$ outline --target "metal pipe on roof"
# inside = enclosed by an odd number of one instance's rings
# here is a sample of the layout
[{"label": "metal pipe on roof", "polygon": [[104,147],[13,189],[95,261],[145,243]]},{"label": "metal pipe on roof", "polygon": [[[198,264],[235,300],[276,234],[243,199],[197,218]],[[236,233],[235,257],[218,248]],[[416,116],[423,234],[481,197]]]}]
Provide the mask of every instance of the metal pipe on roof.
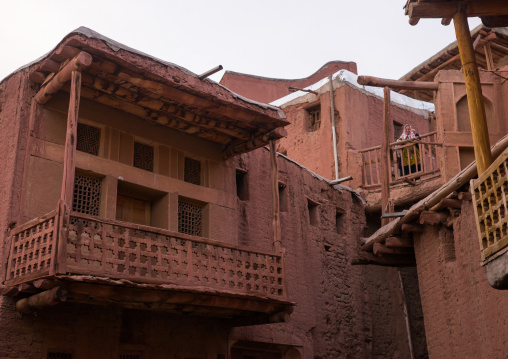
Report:
[{"label": "metal pipe on roof", "polygon": [[335,114],[334,97],[333,78],[330,74],[329,78],[330,84],[330,108],[331,118],[332,132],[333,146],[334,154],[335,176],[335,180],[339,179],[338,165],[337,150],[336,132],[335,125]]},{"label": "metal pipe on roof", "polygon": [[218,65],[218,66],[211,69],[198,76],[199,80],[203,80],[208,77],[222,70],[223,68],[223,66],[222,65]]}]

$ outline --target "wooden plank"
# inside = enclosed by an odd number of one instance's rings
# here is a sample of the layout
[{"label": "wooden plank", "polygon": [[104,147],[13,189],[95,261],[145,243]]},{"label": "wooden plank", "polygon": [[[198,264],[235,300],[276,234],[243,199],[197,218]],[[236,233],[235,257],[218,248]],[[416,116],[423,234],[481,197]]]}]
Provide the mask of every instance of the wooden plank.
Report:
[{"label": "wooden plank", "polygon": [[407,212],[409,211],[405,210],[400,212],[387,213],[383,213],[381,217],[382,218],[393,218],[402,217],[407,214]]},{"label": "wooden plank", "polygon": [[385,245],[388,247],[393,247],[412,248],[414,245],[413,240],[412,238],[404,237],[395,237],[391,236],[393,237],[388,237],[385,241]]},{"label": "wooden plank", "polygon": [[411,81],[395,80],[379,78],[371,76],[359,76],[357,82],[361,85],[367,86],[382,87],[388,87],[392,89],[402,90],[403,89],[409,90],[438,91],[439,82],[419,82]]},{"label": "wooden plank", "polygon": [[[483,173],[492,163],[492,158],[490,148],[490,144],[484,104],[479,74],[474,51],[465,9],[462,7],[460,11],[456,12],[453,16],[458,47],[461,55],[461,60],[465,81],[470,117],[475,153],[475,157],[479,174]],[[508,3],[503,0],[504,6],[508,12]],[[482,6],[488,7],[491,2],[484,5],[482,1]],[[497,2],[492,0],[492,3]]]},{"label": "wooden plank", "polygon": [[65,288],[61,287],[55,287],[55,288],[33,295],[27,298],[24,298],[16,302],[16,310],[23,313],[31,313],[35,311],[44,307],[52,306],[67,300],[67,292]]},{"label": "wooden plank", "polygon": [[462,5],[468,5],[463,8],[464,17],[482,17],[491,16],[508,15],[508,3],[504,0],[487,0],[485,1],[469,1],[466,3],[462,1],[437,1],[429,2],[425,1],[413,2],[409,4],[408,13],[410,18],[452,18],[457,12],[458,7]]}]

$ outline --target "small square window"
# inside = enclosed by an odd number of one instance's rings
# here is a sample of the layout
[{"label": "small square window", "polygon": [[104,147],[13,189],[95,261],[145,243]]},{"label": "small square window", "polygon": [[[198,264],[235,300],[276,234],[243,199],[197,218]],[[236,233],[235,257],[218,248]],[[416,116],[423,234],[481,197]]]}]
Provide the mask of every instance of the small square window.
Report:
[{"label": "small square window", "polygon": [[201,161],[197,160],[187,157],[185,157],[184,172],[184,181],[190,183],[198,185],[202,184],[201,183]]},{"label": "small square window", "polygon": [[187,201],[179,200],[178,205],[178,232],[191,235],[198,236],[202,236],[202,226],[203,206],[188,202]]},{"label": "small square window", "polygon": [[133,163],[134,167],[153,172],[154,154],[154,148],[151,146],[143,144],[138,142],[134,142],[134,156]]},{"label": "small square window", "polygon": [[317,131],[320,127],[321,119],[321,109],[320,105],[318,105],[307,109],[306,111],[308,126],[308,131],[311,132]]},{"label": "small square window", "polygon": [[73,199],[73,211],[94,216],[99,216],[100,206],[101,186],[102,182],[100,178],[97,178],[76,174],[75,177]]},{"label": "small square window", "polygon": [[247,172],[242,170],[236,170],[236,186],[237,196],[241,201],[245,201],[249,199],[247,179]]},{"label": "small square window", "polygon": [[101,130],[98,128],[80,123],[78,123],[77,130],[77,138],[76,145],[78,151],[85,152],[94,155],[98,156],[99,150],[100,138]]},{"label": "small square window", "polygon": [[309,216],[309,221],[312,226],[319,226],[319,204],[309,199],[307,199],[308,208]]}]

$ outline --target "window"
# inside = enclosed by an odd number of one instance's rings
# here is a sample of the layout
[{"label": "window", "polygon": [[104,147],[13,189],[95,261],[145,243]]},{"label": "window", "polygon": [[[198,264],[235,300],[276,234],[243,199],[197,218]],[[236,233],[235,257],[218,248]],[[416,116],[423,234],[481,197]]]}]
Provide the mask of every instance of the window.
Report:
[{"label": "window", "polygon": [[320,114],[321,110],[320,105],[317,105],[306,110],[308,122],[308,131],[311,132],[317,131],[320,127],[321,118]]},{"label": "window", "polygon": [[188,157],[185,157],[184,170],[184,181],[190,183],[198,185],[202,184],[201,183],[201,162],[198,160],[193,159]]},{"label": "window", "polygon": [[180,199],[178,203],[178,232],[191,235],[198,236],[202,236],[202,226],[203,206],[191,203]]},{"label": "window", "polygon": [[398,140],[398,139],[402,133],[403,129],[403,124],[401,124],[395,121],[393,121],[394,131],[394,142]]},{"label": "window", "polygon": [[141,355],[139,354],[120,354],[119,359],[141,359]]},{"label": "window", "polygon": [[288,212],[288,208],[287,187],[285,183],[280,182],[278,183],[279,199],[279,208],[280,212]]},{"label": "window", "polygon": [[237,169],[236,172],[236,189],[238,198],[242,201],[245,201],[249,199],[248,189],[247,182],[247,172],[243,170]]},{"label": "window", "polygon": [[76,174],[75,178],[73,200],[73,211],[94,216],[99,216],[100,206],[101,184],[101,179],[82,175]]},{"label": "window", "polygon": [[336,213],[336,233],[340,234],[343,230],[344,214],[340,211],[337,208]]},{"label": "window", "polygon": [[133,163],[134,167],[153,172],[154,154],[154,148],[151,146],[143,144],[138,142],[134,142],[134,158]]},{"label": "window", "polygon": [[99,153],[99,149],[101,129],[80,123],[78,123],[77,130],[77,150],[97,156]]},{"label": "window", "polygon": [[308,208],[309,216],[309,221],[312,226],[318,226],[319,224],[319,204],[309,199],[307,199]]}]

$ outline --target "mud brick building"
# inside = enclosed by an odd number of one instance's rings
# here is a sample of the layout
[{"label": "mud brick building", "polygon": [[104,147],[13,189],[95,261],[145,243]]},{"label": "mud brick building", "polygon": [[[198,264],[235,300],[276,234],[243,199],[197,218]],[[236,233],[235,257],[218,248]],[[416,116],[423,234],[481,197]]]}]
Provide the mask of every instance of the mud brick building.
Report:
[{"label": "mud brick building", "polygon": [[281,109],[242,98],[227,89],[174,64],[155,59],[82,27],[66,36],[50,53],[9,75],[0,84],[0,181],[1,275],[3,288],[0,300],[0,358],[187,358],[278,359],[357,357],[408,357],[412,349],[424,358],[426,349],[414,269],[399,273],[393,269],[353,266],[348,262],[357,249],[365,224],[364,201],[352,188],[332,183],[282,154],[276,155],[274,141],[284,136],[289,122]]}]

